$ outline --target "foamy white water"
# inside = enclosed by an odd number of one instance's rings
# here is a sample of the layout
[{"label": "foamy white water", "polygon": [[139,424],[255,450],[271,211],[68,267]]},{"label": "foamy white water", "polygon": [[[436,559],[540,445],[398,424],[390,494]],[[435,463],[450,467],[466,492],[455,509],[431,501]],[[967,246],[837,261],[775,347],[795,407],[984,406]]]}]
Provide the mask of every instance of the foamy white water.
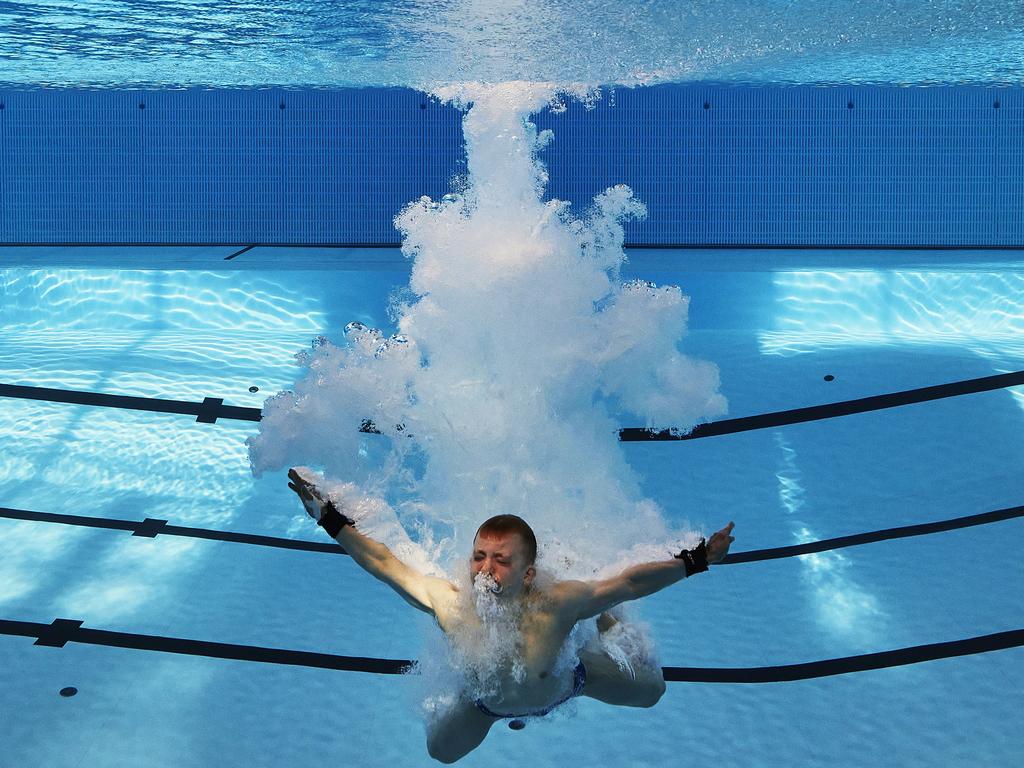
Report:
[{"label": "foamy white water", "polygon": [[[409,298],[392,306],[397,334],[352,323],[298,357],[303,371],[293,390],[267,400],[259,434],[247,441],[255,474],[303,463],[323,469],[330,481],[355,483],[364,493],[387,501],[422,549],[421,568],[428,560],[449,573],[462,568],[477,525],[496,513],[519,514],[535,528],[540,544],[540,568],[562,576],[589,577],[606,566],[662,557],[697,538],[692,532],[667,530],[657,505],[644,498],[617,441],[617,428],[634,424],[685,429],[725,411],[715,364],[690,358],[676,350],[686,331],[688,299],[678,287],[620,280],[624,220],[645,215],[644,206],[622,185],[598,195],[590,211],[571,211],[567,203],[541,200],[547,176],[537,153],[553,136],[537,130],[528,117],[548,104],[560,90],[553,84],[510,83],[495,86],[465,85],[439,90],[437,97],[462,105],[470,174],[465,189],[436,201],[426,197],[410,203],[397,217],[405,254],[413,261]],[[408,542],[396,525],[382,526],[380,537],[408,552]],[[358,430],[368,418],[383,434],[370,436]],[[379,522],[388,506],[378,502],[373,517]]]}]

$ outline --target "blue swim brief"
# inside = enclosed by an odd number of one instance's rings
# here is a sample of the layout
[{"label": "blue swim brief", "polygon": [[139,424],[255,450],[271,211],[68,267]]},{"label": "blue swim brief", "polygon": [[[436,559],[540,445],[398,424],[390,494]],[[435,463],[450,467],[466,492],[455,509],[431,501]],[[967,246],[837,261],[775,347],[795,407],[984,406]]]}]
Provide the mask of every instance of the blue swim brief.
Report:
[{"label": "blue swim brief", "polygon": [[497,713],[490,709],[478,698],[474,702],[479,711],[488,716],[499,719],[516,719],[528,717],[539,717],[547,714],[570,699],[581,695],[586,682],[586,668],[581,660],[576,667],[573,674],[573,689],[566,697],[540,710],[519,714],[507,714]]}]

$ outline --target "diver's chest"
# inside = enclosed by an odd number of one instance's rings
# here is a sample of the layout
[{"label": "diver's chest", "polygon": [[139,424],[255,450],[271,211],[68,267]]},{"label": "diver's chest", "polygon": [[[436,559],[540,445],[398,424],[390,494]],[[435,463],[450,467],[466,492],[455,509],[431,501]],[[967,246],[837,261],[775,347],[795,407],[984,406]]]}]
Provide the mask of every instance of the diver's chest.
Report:
[{"label": "diver's chest", "polygon": [[549,672],[559,654],[569,631],[554,617],[543,614],[523,618],[520,629],[520,640],[522,657],[528,672],[533,672],[544,678],[543,672]]}]

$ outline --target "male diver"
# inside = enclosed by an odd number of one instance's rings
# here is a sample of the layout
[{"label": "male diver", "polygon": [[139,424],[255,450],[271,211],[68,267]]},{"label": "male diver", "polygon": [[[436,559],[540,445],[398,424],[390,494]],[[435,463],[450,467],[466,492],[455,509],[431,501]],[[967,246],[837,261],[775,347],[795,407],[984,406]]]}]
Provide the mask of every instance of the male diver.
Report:
[{"label": "male diver", "polygon": [[[695,548],[663,561],[633,565],[612,578],[594,581],[559,580],[541,589],[534,584],[537,546],[533,531],[525,521],[515,515],[500,515],[482,523],[475,537],[469,566],[474,585],[485,585],[496,601],[517,608],[519,669],[497,669],[499,693],[485,700],[464,695],[449,710],[428,725],[427,748],[431,757],[443,763],[453,763],[477,747],[498,720],[508,720],[511,728],[523,728],[525,717],[542,716],[574,696],[587,696],[616,706],[649,707],[657,703],[666,689],[661,667],[645,663],[625,664],[610,657],[599,644],[586,645],[579,651],[579,662],[570,675],[552,675],[556,660],[576,622],[598,616],[598,630],[604,633],[618,622],[605,612],[623,602],[653,594],[724,559],[732,542],[732,522]],[[309,515],[339,543],[359,566],[392,588],[413,607],[432,615],[451,642],[457,642],[461,624],[487,619],[467,613],[457,585],[445,579],[421,574],[398,559],[386,546],[360,533],[351,519],[318,489],[323,479],[302,467],[289,469],[289,487],[297,493]]]}]

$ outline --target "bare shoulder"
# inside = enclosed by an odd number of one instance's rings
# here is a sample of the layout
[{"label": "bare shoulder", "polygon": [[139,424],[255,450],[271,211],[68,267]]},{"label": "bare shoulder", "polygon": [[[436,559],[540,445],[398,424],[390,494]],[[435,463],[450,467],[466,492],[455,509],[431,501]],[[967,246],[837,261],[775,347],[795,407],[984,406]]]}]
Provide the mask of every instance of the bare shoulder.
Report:
[{"label": "bare shoulder", "polygon": [[569,580],[556,583],[552,590],[552,601],[556,611],[568,620],[577,621],[596,616],[622,602],[635,599],[636,595],[629,580],[621,575],[594,581],[583,581]]},{"label": "bare shoulder", "polygon": [[447,621],[454,616],[457,610],[459,591],[458,587],[452,582],[446,579],[430,576],[423,576],[424,585],[429,595],[431,608],[440,625],[445,626]]},{"label": "bare shoulder", "polygon": [[459,593],[458,587],[451,581],[445,578],[430,576],[423,576],[424,582],[432,597],[436,597],[438,601],[445,602],[456,599]]},{"label": "bare shoulder", "polygon": [[589,583],[584,581],[576,580],[563,580],[552,583],[546,590],[553,600],[570,600],[577,596],[586,592],[589,588]]},{"label": "bare shoulder", "polygon": [[565,580],[556,582],[548,587],[545,591],[550,611],[563,618],[575,621],[580,605],[584,603],[592,591],[592,583],[576,580]]}]

